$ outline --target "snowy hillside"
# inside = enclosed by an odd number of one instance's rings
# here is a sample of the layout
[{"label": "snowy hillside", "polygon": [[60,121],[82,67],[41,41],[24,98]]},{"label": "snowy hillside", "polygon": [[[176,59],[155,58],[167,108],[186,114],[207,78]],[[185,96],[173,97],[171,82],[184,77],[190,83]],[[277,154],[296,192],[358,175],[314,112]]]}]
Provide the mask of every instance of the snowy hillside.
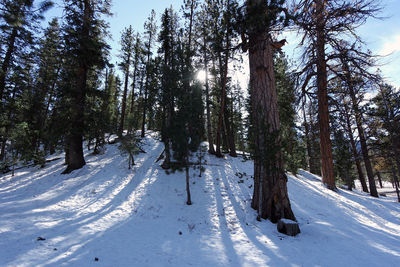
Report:
[{"label": "snowy hillside", "polygon": [[206,155],[205,173],[198,178],[199,170],[191,170],[192,206],[186,206],[185,179],[184,173],[178,172],[167,175],[155,162],[163,149],[163,144],[149,136],[146,141],[145,153],[138,155],[134,169],[128,170],[127,158],[120,155],[117,145],[109,145],[105,154],[97,156],[86,155],[87,166],[68,175],[59,175],[64,168],[62,160],[51,162],[44,169],[28,168],[18,170],[13,178],[10,174],[0,175],[0,266],[400,266],[400,206],[393,197],[376,199],[362,193],[343,191],[336,193],[323,188],[318,177],[302,172],[297,178],[289,177],[288,188],[293,210],[300,224],[301,234],[296,237],[284,236],[276,231],[276,226],[268,221],[256,222],[256,213],[250,206],[252,191],[252,162],[236,158],[217,159]]}]

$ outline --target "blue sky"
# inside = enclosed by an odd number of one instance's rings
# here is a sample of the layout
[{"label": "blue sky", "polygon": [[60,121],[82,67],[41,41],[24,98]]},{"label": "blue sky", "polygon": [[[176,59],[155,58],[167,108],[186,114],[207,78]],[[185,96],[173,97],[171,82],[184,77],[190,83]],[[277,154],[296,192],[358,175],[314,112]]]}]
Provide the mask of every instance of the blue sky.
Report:
[{"label": "blue sky", "polygon": [[[386,77],[388,82],[400,88],[400,0],[382,0],[384,8],[380,16],[385,17],[383,20],[369,19],[366,24],[360,27],[357,31],[366,43],[366,47],[371,50],[374,54],[388,55],[380,61],[388,64],[380,67],[382,74]],[[110,24],[110,30],[114,40],[111,41],[113,60],[113,64],[117,59],[119,44],[119,38],[122,30],[130,25],[137,31],[142,32],[144,23],[149,15],[152,9],[156,10],[158,20],[166,7],[173,6],[175,10],[179,10],[182,4],[183,0],[174,0],[170,1],[160,0],[114,0],[112,10],[113,16],[107,19]],[[289,43],[286,47],[285,51],[289,57],[297,57],[300,50],[295,48],[298,42],[294,36],[283,36],[288,38]],[[54,9],[48,13],[49,17],[60,15],[60,10]],[[62,0],[54,0],[58,3],[62,3]]]}]

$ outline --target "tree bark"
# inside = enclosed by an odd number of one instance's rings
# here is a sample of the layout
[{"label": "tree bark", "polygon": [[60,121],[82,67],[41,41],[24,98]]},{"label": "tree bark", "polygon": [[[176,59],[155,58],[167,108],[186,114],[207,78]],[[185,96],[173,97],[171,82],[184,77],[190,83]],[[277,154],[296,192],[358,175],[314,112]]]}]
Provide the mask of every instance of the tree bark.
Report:
[{"label": "tree bark", "polygon": [[125,75],[124,88],[122,101],[121,112],[120,124],[118,130],[118,135],[121,137],[123,133],[123,131],[125,120],[127,101],[128,85],[129,80],[130,64],[130,53],[128,56],[126,69],[125,70]]},{"label": "tree bark", "polygon": [[210,102],[209,91],[209,87],[208,66],[208,62],[206,48],[206,36],[203,36],[203,42],[204,48],[203,52],[204,62],[205,80],[205,84],[206,104],[206,109],[207,129],[207,137],[209,145],[209,147],[208,152],[211,154],[215,154],[214,144],[212,135],[211,120]]},{"label": "tree bark", "polygon": [[[287,190],[287,177],[284,172],[283,163],[279,133],[280,129],[279,112],[277,102],[277,93],[275,87],[275,80],[272,57],[272,48],[270,42],[270,37],[268,32],[255,30],[249,33],[249,53],[251,96],[251,100],[255,149],[254,172],[254,187],[252,203],[252,207],[258,211],[258,219],[263,218],[268,219],[275,223],[282,218],[296,220],[292,211]],[[260,6],[260,0],[249,0],[247,3],[249,9],[254,8],[253,5]]]},{"label": "tree bark", "polygon": [[376,174],[377,175],[380,187],[381,188],[383,188],[382,179],[379,171],[377,171]]},{"label": "tree bark", "polygon": [[[76,73],[77,77],[76,88],[72,93],[73,103],[71,106],[71,128],[68,134],[67,150],[66,157],[67,168],[63,172],[64,175],[71,172],[74,170],[82,168],[86,164],[85,161],[83,151],[83,142],[84,120],[84,113],[88,72],[89,68],[85,59],[81,57]],[[90,0],[84,0],[84,7],[82,35],[82,39],[90,39],[89,28],[90,28],[91,6]],[[88,49],[83,42],[79,48],[83,53]]]},{"label": "tree bark", "polygon": [[146,78],[144,92],[143,106],[142,121],[141,133],[141,137],[144,138],[145,134],[146,115],[147,107],[147,100],[149,87],[150,63],[151,46],[152,42],[153,35],[151,31],[150,32],[148,46],[146,68]]},{"label": "tree bark", "polygon": [[[306,146],[308,158],[309,170],[312,174],[312,170],[314,170],[315,169],[314,164],[312,152],[309,130],[309,125],[307,121],[306,113],[305,108],[305,101],[307,101],[304,98],[303,105],[303,116],[305,132]],[[305,96],[303,97],[305,98]]]},{"label": "tree bark", "polygon": [[185,156],[185,168],[186,180],[186,184],[187,200],[187,205],[192,205],[191,198],[190,186],[190,182],[189,177],[190,179],[188,163],[188,158],[189,157]]},{"label": "tree bark", "polygon": [[318,110],[318,114],[320,133],[320,143],[321,161],[322,181],[330,190],[336,190],[335,180],[333,166],[332,146],[330,136],[329,114],[327,80],[327,67],[325,49],[326,42],[325,29],[325,17],[324,19],[325,4],[323,0],[315,0],[316,8],[316,46],[317,66]]},{"label": "tree bark", "polygon": [[362,187],[362,190],[367,193],[369,193],[369,192],[365,178],[362,169],[358,151],[357,150],[356,144],[351,126],[350,118],[349,113],[347,109],[347,106],[345,106],[346,110],[345,110],[346,128],[349,137],[354,159],[355,161],[359,179]]},{"label": "tree bark", "polygon": [[[370,192],[371,196],[378,197],[378,193],[376,187],[372,166],[369,155],[368,150],[368,148],[363,127],[362,124],[362,116],[358,106],[357,99],[354,90],[353,86],[350,80],[348,81],[349,93],[352,101],[352,105],[356,121],[356,124],[359,136],[361,148],[362,153],[367,174],[369,185]],[[347,78],[350,79],[350,77]]]}]

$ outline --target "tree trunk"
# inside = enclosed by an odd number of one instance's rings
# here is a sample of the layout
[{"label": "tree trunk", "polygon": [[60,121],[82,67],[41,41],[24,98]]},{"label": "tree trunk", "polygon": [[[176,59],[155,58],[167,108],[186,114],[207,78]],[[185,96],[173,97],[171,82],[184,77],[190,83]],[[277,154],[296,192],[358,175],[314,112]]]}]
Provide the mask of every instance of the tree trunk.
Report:
[{"label": "tree trunk", "polygon": [[316,31],[317,36],[316,45],[317,66],[318,110],[318,114],[320,134],[320,147],[321,161],[322,181],[330,190],[336,190],[335,180],[333,166],[332,146],[330,136],[329,113],[327,82],[327,69],[325,49],[326,39],[325,33],[324,2],[323,0],[316,0],[316,18],[317,22]]},{"label": "tree trunk", "polygon": [[[131,103],[130,113],[133,118],[134,116],[134,109],[135,95],[135,91],[137,76],[137,70],[139,62],[139,56],[137,55],[138,51],[136,51],[135,58],[133,74],[132,88]],[[128,128],[128,131],[131,132],[134,127],[134,125],[133,121],[131,121]]]},{"label": "tree trunk", "polygon": [[150,33],[148,45],[148,50],[146,66],[146,78],[144,92],[143,106],[142,121],[141,133],[141,137],[144,138],[145,134],[146,115],[147,107],[147,100],[149,87],[150,63],[151,45],[153,36],[151,30]]},{"label": "tree trunk", "polygon": [[369,183],[369,187],[371,196],[378,197],[378,193],[376,187],[373,171],[369,155],[368,150],[367,144],[364,131],[362,124],[362,116],[358,106],[357,99],[355,95],[354,89],[350,81],[349,86],[349,91],[352,102],[353,109],[356,120],[356,124],[359,136],[361,147],[361,149],[367,174],[368,179]]},{"label": "tree trunk", "polygon": [[[256,31],[249,33],[249,53],[251,96],[251,100],[255,148],[254,171],[254,189],[252,203],[252,207],[258,211],[258,219],[263,218],[268,219],[275,223],[282,218],[296,220],[292,211],[287,190],[287,177],[284,172],[281,148],[281,143],[279,135],[280,128],[279,113],[277,102],[277,93],[275,87],[275,81],[272,58],[273,56],[269,33]],[[248,7],[252,5],[261,5],[259,0],[247,1]]]},{"label": "tree trunk", "polygon": [[[67,150],[66,156],[67,168],[63,171],[63,175],[71,172],[74,170],[82,168],[86,164],[85,161],[83,151],[83,142],[84,120],[84,113],[88,72],[89,68],[85,59],[81,57],[76,73],[77,77],[76,88],[72,93],[72,97],[73,101],[71,107],[71,115],[70,127],[68,135]],[[89,32],[91,12],[91,4],[89,0],[85,0],[84,3],[83,26],[81,39],[87,39],[91,38]],[[84,53],[87,49],[86,44],[81,44],[80,51]]]},{"label": "tree trunk", "polygon": [[[309,130],[309,126],[307,120],[305,108],[305,100],[304,98],[303,105],[303,116],[305,132],[306,146],[308,158],[309,170],[312,174],[312,170],[314,170],[315,169],[314,164],[312,152]],[[304,97],[305,99],[305,96]]]},{"label": "tree trunk", "polygon": [[[230,41],[229,30],[227,29],[225,33],[226,46],[225,49],[226,49],[224,57],[224,61],[222,63],[222,55],[221,50],[218,54],[219,65],[221,73],[221,104],[220,111],[218,119],[217,138],[216,143],[216,156],[221,157],[223,156],[221,152],[220,143],[221,133],[225,124],[225,131],[227,143],[229,150],[231,156],[235,157],[237,156],[236,151],[234,139],[230,127],[229,116],[226,115],[227,86],[229,55]],[[227,20],[227,28],[230,28],[229,21],[229,17]],[[230,5],[230,1],[228,0],[226,3],[228,9]]]},{"label": "tree trunk", "polygon": [[148,89],[146,85],[144,92],[143,107],[142,119],[141,136],[142,138],[145,137],[145,131],[146,117],[147,105]]},{"label": "tree trunk", "polygon": [[121,115],[120,122],[118,130],[118,136],[121,137],[123,133],[124,123],[125,123],[126,107],[128,88],[130,65],[130,54],[128,57],[127,64],[128,66],[126,67],[125,74],[124,88],[122,102],[121,111]]},{"label": "tree trunk", "polygon": [[204,43],[204,52],[203,50],[204,62],[205,79],[205,83],[206,103],[206,109],[207,129],[207,138],[209,143],[209,147],[208,152],[211,154],[215,154],[214,144],[212,135],[211,120],[210,104],[209,89],[208,65],[208,63],[206,51],[206,36],[203,37]]},{"label": "tree trunk", "polygon": [[377,175],[380,187],[381,188],[383,188],[382,179],[379,171],[377,171],[376,174]]},{"label": "tree trunk", "polygon": [[346,129],[349,136],[354,159],[355,161],[359,179],[362,187],[362,190],[367,193],[369,192],[364,175],[362,169],[358,151],[357,150],[356,144],[352,130],[351,125],[349,114],[347,109],[346,107],[345,113],[346,125]]},{"label": "tree trunk", "polygon": [[189,177],[190,179],[188,163],[188,158],[189,157],[185,156],[185,168],[186,180],[186,184],[187,200],[187,205],[192,205],[191,199],[190,186],[190,182]]},{"label": "tree trunk", "polygon": [[399,186],[399,182],[396,172],[394,165],[391,159],[390,158],[390,154],[388,158],[389,160],[389,162],[392,167],[391,169],[392,173],[392,175],[396,191],[397,196],[398,198],[398,202],[400,202],[400,197]]},{"label": "tree trunk", "polygon": [[232,157],[237,157],[235,141],[234,133],[233,133],[229,118],[230,112],[229,113],[227,108],[226,111],[224,113],[224,123],[226,130],[225,130],[227,138],[227,142],[229,149],[229,155]]}]

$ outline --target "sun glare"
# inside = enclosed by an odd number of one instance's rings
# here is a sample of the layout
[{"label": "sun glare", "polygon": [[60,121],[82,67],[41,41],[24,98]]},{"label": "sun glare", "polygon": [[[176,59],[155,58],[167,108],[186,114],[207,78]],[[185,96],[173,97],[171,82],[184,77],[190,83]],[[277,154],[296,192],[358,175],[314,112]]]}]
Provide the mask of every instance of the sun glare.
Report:
[{"label": "sun glare", "polygon": [[205,70],[199,70],[197,73],[197,80],[198,80],[203,83],[205,82],[206,78],[206,74]]}]

